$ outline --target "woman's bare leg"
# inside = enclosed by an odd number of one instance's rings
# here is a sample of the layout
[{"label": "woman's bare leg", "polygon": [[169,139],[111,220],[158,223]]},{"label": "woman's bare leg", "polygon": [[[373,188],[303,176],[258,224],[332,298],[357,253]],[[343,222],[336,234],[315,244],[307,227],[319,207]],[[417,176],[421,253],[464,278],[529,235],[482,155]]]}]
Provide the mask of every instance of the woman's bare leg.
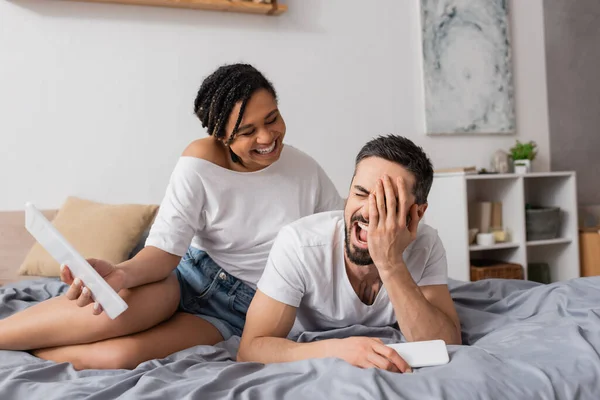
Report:
[{"label": "woman's bare leg", "polygon": [[179,284],[174,273],[164,280],[119,292],[130,307],[113,321],[104,313],[97,315],[92,314],[91,304],[85,307],[78,307],[75,303],[62,296],[47,300],[0,321],[0,350],[26,350],[89,343],[139,332],[154,326],[171,317],[177,309],[180,298]]},{"label": "woman's bare leg", "polygon": [[194,315],[178,312],[170,319],[145,331],[131,335],[100,341],[95,343],[36,350],[32,353],[41,358],[57,362],[71,362],[75,369],[132,369],[144,361],[163,358],[175,352],[201,344],[212,345],[221,342],[223,338],[217,329],[210,323]]}]

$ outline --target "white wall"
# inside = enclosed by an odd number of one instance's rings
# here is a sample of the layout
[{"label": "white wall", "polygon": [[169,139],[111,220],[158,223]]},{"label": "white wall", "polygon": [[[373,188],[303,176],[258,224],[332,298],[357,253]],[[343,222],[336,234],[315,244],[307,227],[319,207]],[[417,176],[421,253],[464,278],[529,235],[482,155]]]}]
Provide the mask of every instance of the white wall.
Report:
[{"label": "white wall", "polygon": [[[42,207],[58,207],[68,194],[109,202],[159,202],[175,160],[189,141],[206,135],[192,113],[193,99],[204,76],[223,63],[242,61],[253,63],[273,81],[280,95],[280,107],[288,125],[287,141],[310,153],[324,166],[342,194],[346,194],[356,152],[372,136],[393,132],[406,135],[425,147],[437,167],[474,164],[487,168],[492,151],[510,147],[516,137],[428,137],[424,135],[419,53],[418,0],[379,0],[377,5],[366,6],[365,0],[288,0],[290,11],[279,18],[201,11],[41,0],[0,1],[0,209],[20,209],[27,199]],[[511,5],[519,138],[536,140],[541,148],[537,169],[547,170],[549,162],[542,0],[513,1]]]}]

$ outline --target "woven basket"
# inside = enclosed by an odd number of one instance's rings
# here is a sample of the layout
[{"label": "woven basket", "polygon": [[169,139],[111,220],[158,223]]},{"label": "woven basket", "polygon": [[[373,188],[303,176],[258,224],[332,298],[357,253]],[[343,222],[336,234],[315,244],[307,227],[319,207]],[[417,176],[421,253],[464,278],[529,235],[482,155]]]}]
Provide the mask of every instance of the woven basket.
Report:
[{"label": "woven basket", "polygon": [[484,260],[472,260],[470,270],[470,281],[476,281],[484,279],[496,278],[503,279],[524,279],[524,273],[523,268],[520,264],[503,262],[504,261]]}]

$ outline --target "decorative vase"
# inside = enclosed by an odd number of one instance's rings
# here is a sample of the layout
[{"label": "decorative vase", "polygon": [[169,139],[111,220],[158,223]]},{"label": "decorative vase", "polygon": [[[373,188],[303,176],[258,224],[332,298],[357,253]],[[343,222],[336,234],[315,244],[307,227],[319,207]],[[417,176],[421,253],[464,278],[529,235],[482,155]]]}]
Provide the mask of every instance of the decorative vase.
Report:
[{"label": "decorative vase", "polygon": [[509,172],[509,154],[501,149],[495,152],[492,157],[492,163],[491,161],[492,170],[497,173],[503,174]]}]

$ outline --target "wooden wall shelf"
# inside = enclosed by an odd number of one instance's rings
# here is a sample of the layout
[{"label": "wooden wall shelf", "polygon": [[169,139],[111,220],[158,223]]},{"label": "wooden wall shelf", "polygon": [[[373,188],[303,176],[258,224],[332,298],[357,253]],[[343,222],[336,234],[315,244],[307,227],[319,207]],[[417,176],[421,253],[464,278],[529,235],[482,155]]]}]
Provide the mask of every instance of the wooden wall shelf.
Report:
[{"label": "wooden wall shelf", "polygon": [[254,3],[250,1],[232,0],[74,0],[87,2],[120,4],[153,6],[168,7],[198,9],[216,11],[232,12],[256,14],[271,15],[279,15],[287,11],[287,6],[279,3],[276,1],[271,4]]}]

